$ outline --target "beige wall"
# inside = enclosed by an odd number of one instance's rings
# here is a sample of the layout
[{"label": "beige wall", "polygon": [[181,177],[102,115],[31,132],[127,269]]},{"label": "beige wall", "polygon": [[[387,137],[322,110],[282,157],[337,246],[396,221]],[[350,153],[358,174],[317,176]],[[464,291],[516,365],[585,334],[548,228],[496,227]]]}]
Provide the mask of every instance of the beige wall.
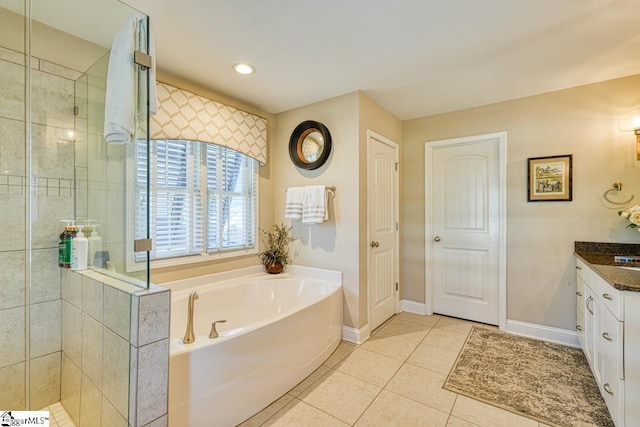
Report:
[{"label": "beige wall", "polygon": [[[619,208],[604,202],[601,195],[617,181],[624,183],[622,198],[634,194],[640,199],[640,163],[635,160],[635,138],[632,133],[618,132],[615,119],[628,111],[640,108],[640,75],[475,108],[407,121],[403,125],[402,159],[401,164],[402,186],[401,243],[403,256],[401,266],[403,281],[402,299],[425,302],[424,227],[424,142],[429,141],[503,131],[507,132],[507,319],[567,329],[575,328],[575,270],[573,256],[573,241],[594,241],[640,243],[640,233],[625,228],[626,223],[616,215]],[[573,154],[573,202],[527,203],[527,157]]]},{"label": "beige wall", "polygon": [[[294,236],[299,239],[293,244],[294,264],[337,270],[343,272],[344,299],[344,322],[346,326],[360,328],[367,323],[366,262],[366,161],[366,129],[369,128],[391,139],[400,140],[401,123],[359,91],[276,115],[276,133],[271,145],[276,163],[274,173],[274,222],[292,223]],[[316,120],[326,125],[331,133],[333,144],[332,152],[327,163],[317,170],[307,171],[296,168],[290,160],[288,152],[289,138],[295,127],[304,120]],[[329,198],[330,218],[328,222],[316,225],[304,225],[298,220],[284,220],[284,211],[286,188],[294,186],[313,185],[317,184],[336,185],[335,198]]]},{"label": "beige wall", "polygon": [[[359,183],[358,146],[358,93],[352,93],[276,115],[276,133],[272,141],[271,150],[276,160],[276,165],[273,176],[274,186],[274,223],[293,224],[293,234],[298,240],[292,244],[293,261],[295,264],[342,271],[343,275],[344,297],[344,323],[349,326],[359,325],[360,313],[359,301],[360,287],[359,259],[358,250],[359,227],[358,187]],[[332,150],[327,162],[317,170],[308,171],[296,168],[289,158],[288,147],[290,135],[298,124],[306,120],[315,120],[321,122],[329,129],[332,139]],[[329,220],[323,224],[311,225],[302,224],[299,220],[289,220],[284,218],[284,209],[287,187],[322,184],[336,187],[335,196],[329,198]]]},{"label": "beige wall", "polygon": [[[84,72],[107,52],[105,48],[35,21],[32,21],[31,54],[35,57],[57,64],[62,65],[66,68]],[[3,47],[19,52],[24,52],[24,16],[17,14],[6,9],[0,7],[0,37],[2,41]]]}]

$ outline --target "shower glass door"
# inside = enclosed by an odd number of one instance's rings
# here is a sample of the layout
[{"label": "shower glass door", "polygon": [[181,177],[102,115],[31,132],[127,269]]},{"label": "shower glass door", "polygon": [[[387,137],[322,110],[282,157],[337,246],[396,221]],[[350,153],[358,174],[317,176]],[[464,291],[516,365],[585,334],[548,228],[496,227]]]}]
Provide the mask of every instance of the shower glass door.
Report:
[{"label": "shower glass door", "polygon": [[[89,260],[90,269],[148,289],[148,270],[127,272],[125,261],[128,251],[133,250],[133,236],[126,231],[132,219],[128,205],[132,199],[126,179],[126,171],[131,163],[129,144],[107,145],[103,137],[107,70],[113,38],[133,15],[145,20],[148,29],[147,17],[117,0],[3,0],[0,9],[0,222],[0,381],[0,410],[37,410],[61,403],[75,424],[90,426],[128,424],[128,396],[129,342],[111,330],[106,318],[114,318],[107,288],[91,288],[101,275],[71,273],[69,269],[59,267],[59,236],[66,220],[92,224],[101,238],[98,261]],[[148,70],[135,67],[136,92],[131,95],[136,103],[136,123],[134,139],[146,139],[148,126]],[[139,50],[147,52],[146,36],[142,35]],[[115,376],[123,378],[118,384],[112,382]]]}]

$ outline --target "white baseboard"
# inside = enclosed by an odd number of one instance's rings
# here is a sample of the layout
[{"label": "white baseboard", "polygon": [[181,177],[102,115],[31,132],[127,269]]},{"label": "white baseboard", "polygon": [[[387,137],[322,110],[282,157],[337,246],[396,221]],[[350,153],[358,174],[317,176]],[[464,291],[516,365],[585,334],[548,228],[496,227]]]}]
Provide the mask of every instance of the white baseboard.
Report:
[{"label": "white baseboard", "polygon": [[426,304],[424,303],[408,300],[400,300],[402,311],[417,314],[424,315],[428,315],[427,311]]},{"label": "white baseboard", "polygon": [[362,326],[362,328],[358,329],[353,328],[343,325],[342,330],[342,339],[346,341],[354,343],[359,345],[365,342],[370,336],[369,324]]},{"label": "white baseboard", "polygon": [[514,334],[538,339],[578,348],[580,347],[575,331],[557,328],[541,325],[518,321],[512,320],[507,320],[506,332]]}]

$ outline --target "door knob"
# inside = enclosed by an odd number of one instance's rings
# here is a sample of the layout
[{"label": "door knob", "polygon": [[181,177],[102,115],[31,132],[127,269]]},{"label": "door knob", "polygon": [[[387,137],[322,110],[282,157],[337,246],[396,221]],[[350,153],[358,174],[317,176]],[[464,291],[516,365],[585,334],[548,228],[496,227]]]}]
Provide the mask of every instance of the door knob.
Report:
[{"label": "door knob", "polygon": [[372,248],[379,247],[379,242],[373,241],[370,244],[370,245]]},{"label": "door knob", "polygon": [[435,242],[439,242],[441,240],[439,236],[435,236],[434,240]]}]

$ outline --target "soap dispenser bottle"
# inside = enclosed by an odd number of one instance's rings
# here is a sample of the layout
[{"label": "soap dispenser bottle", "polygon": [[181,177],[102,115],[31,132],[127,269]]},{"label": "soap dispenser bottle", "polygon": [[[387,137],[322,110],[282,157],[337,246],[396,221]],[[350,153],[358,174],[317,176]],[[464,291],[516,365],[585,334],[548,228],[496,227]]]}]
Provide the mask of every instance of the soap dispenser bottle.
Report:
[{"label": "soap dispenser bottle", "polygon": [[59,267],[65,267],[66,253],[66,243],[65,238],[69,230],[68,229],[70,225],[71,221],[69,220],[60,220],[60,222],[66,223],[62,233],[59,236],[59,244],[58,263]]},{"label": "soap dispenser bottle", "polygon": [[88,239],[88,264],[91,266],[95,266],[95,256],[96,252],[102,251],[102,238],[97,234],[97,229],[101,224],[95,224]]},{"label": "soap dispenser bottle", "polygon": [[61,222],[66,222],[67,224],[64,229],[63,233],[60,234],[59,251],[59,266],[66,268],[71,268],[71,254],[72,250],[73,240],[75,238],[77,229],[74,224],[75,220],[61,220]]},{"label": "soap dispenser bottle", "polygon": [[79,230],[73,240],[71,256],[71,269],[77,271],[82,271],[87,269],[88,247],[88,239],[84,236],[83,229],[82,225],[77,226]]}]

